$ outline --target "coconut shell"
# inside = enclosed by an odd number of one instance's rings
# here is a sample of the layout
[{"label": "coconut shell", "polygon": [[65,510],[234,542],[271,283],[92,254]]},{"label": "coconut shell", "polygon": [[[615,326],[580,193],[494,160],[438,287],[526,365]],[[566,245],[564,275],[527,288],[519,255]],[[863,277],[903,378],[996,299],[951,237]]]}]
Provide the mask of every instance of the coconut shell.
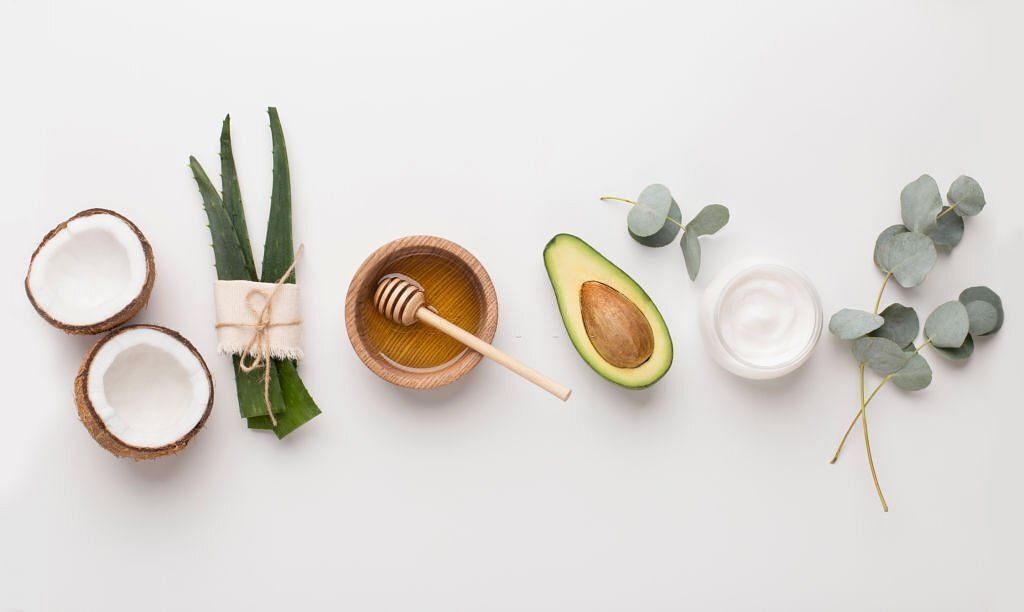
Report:
[{"label": "coconut shell", "polygon": [[[94,208],[80,212],[53,228],[42,240],[33,253],[24,283],[27,296],[32,305],[41,317],[53,326],[69,334],[82,335],[93,335],[109,331],[127,322],[139,313],[148,303],[156,278],[155,260],[151,246],[145,236],[133,222],[115,211],[98,208]],[[125,222],[138,238],[142,246],[146,263],[146,280],[139,294],[119,312],[106,320],[87,325],[69,325],[55,319],[40,307],[29,288],[29,278],[37,255],[46,244],[73,220],[97,214],[106,214],[111,215]]]},{"label": "coconut shell", "polygon": [[[160,326],[143,324],[122,327],[98,340],[90,349],[83,360],[74,382],[74,393],[79,417],[85,427],[96,441],[104,448],[118,457],[127,457],[136,460],[147,460],[175,454],[183,450],[203,427],[212,409],[214,400],[214,388],[212,376],[203,357],[191,343],[176,331]],[[173,443],[155,448],[141,448],[128,445],[109,432],[102,421],[98,416],[88,395],[88,381],[93,360],[99,349],[112,339],[126,331],[138,328],[147,328],[164,333],[181,342],[198,359],[210,384],[210,395],[204,414],[194,428]]]}]

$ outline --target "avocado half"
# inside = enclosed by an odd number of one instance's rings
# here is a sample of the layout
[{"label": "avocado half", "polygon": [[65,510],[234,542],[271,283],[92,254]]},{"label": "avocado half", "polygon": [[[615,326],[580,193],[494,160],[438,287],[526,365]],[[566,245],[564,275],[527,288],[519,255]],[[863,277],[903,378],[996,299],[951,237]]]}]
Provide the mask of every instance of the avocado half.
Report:
[{"label": "avocado half", "polygon": [[643,289],[628,275],[581,239],[571,234],[558,234],[549,241],[544,250],[545,266],[552,285],[566,330],[577,351],[591,367],[607,380],[628,388],[645,388],[657,382],[670,368],[673,358],[673,348],[669,331],[659,310]]}]

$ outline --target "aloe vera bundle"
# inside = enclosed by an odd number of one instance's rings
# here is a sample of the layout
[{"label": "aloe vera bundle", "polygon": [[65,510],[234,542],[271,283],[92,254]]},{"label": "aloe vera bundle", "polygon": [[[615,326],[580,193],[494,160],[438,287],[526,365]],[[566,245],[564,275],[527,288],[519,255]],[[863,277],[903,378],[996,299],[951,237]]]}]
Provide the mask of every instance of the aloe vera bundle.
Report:
[{"label": "aloe vera bundle", "polygon": [[[224,118],[220,141],[221,173],[222,185],[219,193],[195,156],[190,156],[189,163],[200,192],[208,219],[218,280],[239,280],[277,283],[291,267],[295,256],[292,237],[290,172],[284,136],[277,110],[271,106],[269,113],[273,147],[273,178],[270,211],[261,272],[258,276],[251,248],[231,142],[230,115]],[[271,430],[281,439],[318,415],[320,411],[299,376],[295,362],[288,359],[273,359],[271,367],[245,371],[237,354],[233,358],[237,394],[241,416],[246,419],[249,428]],[[282,282],[295,284],[295,274],[293,270]]]}]

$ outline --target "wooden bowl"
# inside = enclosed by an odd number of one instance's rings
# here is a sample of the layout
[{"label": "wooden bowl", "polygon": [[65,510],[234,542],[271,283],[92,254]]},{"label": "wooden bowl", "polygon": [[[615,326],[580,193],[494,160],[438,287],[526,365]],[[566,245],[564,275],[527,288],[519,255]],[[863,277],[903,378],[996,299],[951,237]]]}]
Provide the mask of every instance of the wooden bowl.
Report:
[{"label": "wooden bowl", "polygon": [[[478,325],[475,335],[488,343],[492,341],[496,330],[498,315],[497,299],[493,285],[485,269],[473,255],[457,244],[442,238],[431,236],[411,236],[392,241],[379,248],[364,261],[353,277],[348,290],[345,306],[345,318],[347,335],[357,355],[370,370],[388,382],[404,387],[416,389],[429,389],[446,385],[462,377],[480,362],[482,355],[468,349],[444,364],[431,368],[414,368],[406,367],[385,355],[371,338],[370,326],[380,324],[371,317],[383,317],[372,306],[374,293],[381,277],[390,272],[396,263],[409,257],[425,258],[426,265],[436,258],[438,267],[459,269],[479,308]],[[401,342],[400,330],[395,328],[396,342]],[[427,298],[429,303],[432,297],[428,287]],[[410,347],[411,350],[421,350],[426,347]]]}]

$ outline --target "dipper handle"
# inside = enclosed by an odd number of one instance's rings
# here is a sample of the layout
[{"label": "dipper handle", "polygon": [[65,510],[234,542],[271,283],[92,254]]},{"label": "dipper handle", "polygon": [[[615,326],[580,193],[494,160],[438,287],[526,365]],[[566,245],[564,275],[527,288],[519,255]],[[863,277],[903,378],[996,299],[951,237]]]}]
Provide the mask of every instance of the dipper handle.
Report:
[{"label": "dipper handle", "polygon": [[550,379],[489,344],[424,307],[419,307],[414,316],[420,321],[459,341],[466,346],[498,363],[564,401],[568,399],[571,393],[570,389]]}]

